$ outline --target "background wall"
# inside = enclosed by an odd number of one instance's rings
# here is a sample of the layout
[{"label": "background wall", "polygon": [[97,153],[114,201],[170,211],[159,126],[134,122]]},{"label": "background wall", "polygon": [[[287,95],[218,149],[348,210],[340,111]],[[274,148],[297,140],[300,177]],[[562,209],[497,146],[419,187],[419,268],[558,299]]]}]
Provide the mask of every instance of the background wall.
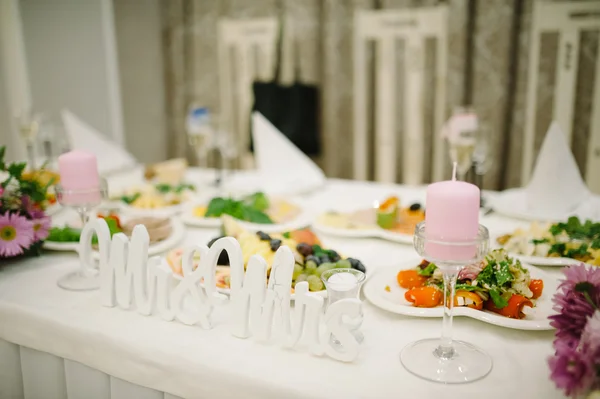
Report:
[{"label": "background wall", "polygon": [[69,109],[95,128],[119,142],[123,141],[123,129],[114,36],[112,0],[21,0],[20,3],[26,52],[28,63],[34,109],[56,115],[64,108]]},{"label": "background wall", "polygon": [[125,142],[130,152],[141,162],[155,162],[167,158],[166,111],[164,94],[165,90],[162,45],[160,4],[158,0],[114,0],[114,9],[118,58],[124,120]]}]

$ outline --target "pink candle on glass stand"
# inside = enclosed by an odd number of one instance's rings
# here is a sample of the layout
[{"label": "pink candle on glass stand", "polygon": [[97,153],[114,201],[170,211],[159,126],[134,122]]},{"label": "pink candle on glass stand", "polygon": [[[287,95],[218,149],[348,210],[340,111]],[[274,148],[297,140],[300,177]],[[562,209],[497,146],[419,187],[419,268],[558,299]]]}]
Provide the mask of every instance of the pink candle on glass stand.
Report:
[{"label": "pink candle on glass stand", "polygon": [[63,191],[63,203],[73,205],[98,202],[101,198],[100,191],[100,182],[96,156],[92,153],[80,150],[74,150],[59,156],[58,163],[60,178],[60,184]]},{"label": "pink candle on glass stand", "polygon": [[[477,239],[479,230],[480,189],[471,183],[456,181],[456,162],[453,172],[453,180],[434,183],[427,186],[426,202],[425,231],[428,240],[432,240],[451,243],[458,243]],[[446,260],[471,260],[475,254],[476,245],[460,245],[452,246],[429,242],[426,246],[426,254],[433,259]]]}]

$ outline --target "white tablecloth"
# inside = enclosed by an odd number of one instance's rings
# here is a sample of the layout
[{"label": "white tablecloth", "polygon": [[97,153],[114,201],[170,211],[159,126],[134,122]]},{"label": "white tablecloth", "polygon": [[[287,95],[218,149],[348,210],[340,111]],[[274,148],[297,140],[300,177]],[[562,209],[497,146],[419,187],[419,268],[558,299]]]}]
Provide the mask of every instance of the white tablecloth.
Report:
[{"label": "white tablecloth", "polygon": [[[225,324],[227,308],[218,309],[214,316],[216,326],[211,330],[163,321],[157,317],[144,317],[134,312],[100,306],[98,292],[68,292],[57,287],[56,280],[77,266],[77,257],[72,253],[52,253],[36,258],[5,264],[0,269],[0,339],[81,363],[122,380],[185,398],[390,398],[562,398],[549,379],[547,359],[552,353],[553,331],[536,332],[511,330],[460,317],[455,319],[455,338],[481,346],[493,357],[494,365],[491,374],[484,379],[470,384],[449,386],[424,381],[408,373],[399,362],[398,354],[405,345],[417,339],[440,335],[441,320],[404,317],[388,313],[365,302],[365,316],[362,329],[366,337],[359,360],[349,365],[332,360],[232,337]],[[407,202],[423,199],[424,189],[335,180],[330,180],[323,189],[301,199],[314,215],[325,209],[359,207],[393,192]],[[374,239],[344,239],[322,236],[325,245],[362,260],[370,270],[394,264],[400,260],[417,257],[413,247]],[[493,232],[510,229],[520,224],[493,214],[481,221]],[[204,243],[218,234],[216,229],[189,229],[185,243]],[[5,382],[7,372],[0,372],[0,388]],[[558,277],[558,270],[545,269]]]}]

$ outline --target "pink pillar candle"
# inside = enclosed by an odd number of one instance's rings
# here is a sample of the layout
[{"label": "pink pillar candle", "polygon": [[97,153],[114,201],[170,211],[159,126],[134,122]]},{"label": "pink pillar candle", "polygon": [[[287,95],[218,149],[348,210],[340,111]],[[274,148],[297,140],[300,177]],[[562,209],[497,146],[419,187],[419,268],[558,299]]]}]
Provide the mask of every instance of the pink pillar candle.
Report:
[{"label": "pink pillar candle", "polygon": [[58,156],[58,163],[60,178],[60,182],[63,192],[63,198],[62,202],[66,204],[81,204],[98,202],[101,196],[99,191],[100,183],[96,156],[92,153],[80,150],[74,150]]},{"label": "pink pillar candle", "polygon": [[[426,197],[425,233],[428,240],[433,240],[451,243],[457,243],[477,239],[479,230],[480,189],[476,186],[465,182],[452,180],[435,183],[428,186]],[[430,243],[425,247],[427,256],[433,259],[450,260],[470,260],[475,254],[476,245],[468,246],[460,245],[456,246]]]}]

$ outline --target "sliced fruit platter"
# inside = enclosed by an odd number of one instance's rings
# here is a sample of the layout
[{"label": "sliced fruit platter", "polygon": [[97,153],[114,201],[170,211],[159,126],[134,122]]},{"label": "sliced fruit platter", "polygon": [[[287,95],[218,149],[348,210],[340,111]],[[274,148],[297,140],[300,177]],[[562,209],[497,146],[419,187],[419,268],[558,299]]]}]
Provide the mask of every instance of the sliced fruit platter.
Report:
[{"label": "sliced fruit platter", "polygon": [[590,220],[583,222],[577,217],[570,217],[566,222],[552,223],[542,223],[534,222],[526,229],[518,229],[511,233],[503,235],[497,238],[497,243],[512,255],[528,263],[544,266],[565,266],[580,262],[600,266],[600,223],[596,223]]},{"label": "sliced fruit platter", "polygon": [[[276,250],[284,244],[291,249],[295,256],[296,261],[293,275],[292,292],[296,283],[303,281],[308,281],[310,291],[325,294],[324,285],[320,278],[321,274],[328,270],[336,268],[353,268],[366,273],[366,267],[357,259],[344,257],[334,250],[325,248],[317,236],[309,229],[296,230],[280,233],[251,232],[247,230],[236,220],[229,216],[223,216],[223,236],[230,236],[236,238],[241,246],[245,266],[253,254],[261,255],[267,263],[269,276]],[[221,292],[229,293],[229,260],[226,253],[222,253],[219,259],[219,266],[217,270],[217,287]],[[183,248],[170,251],[166,258],[166,262],[176,276],[182,276],[182,263]],[[221,237],[217,237],[208,243],[209,247]],[[197,267],[197,262],[193,267]]]},{"label": "sliced fruit platter", "polygon": [[[556,291],[558,282],[554,279],[535,267],[523,264],[517,259],[509,257],[505,250],[492,250],[483,262],[466,267],[459,273],[454,304],[454,314],[458,316],[466,316],[503,327],[527,330],[544,330],[551,329],[548,318],[553,313],[551,295]],[[364,287],[364,295],[375,305],[389,311],[403,315],[422,317],[443,317],[443,278],[441,270],[434,264],[426,261],[414,260],[393,268],[384,269],[371,278]]]},{"label": "sliced fruit platter", "polygon": [[302,208],[294,203],[285,199],[268,197],[264,192],[257,192],[240,198],[224,197],[214,197],[205,203],[194,206],[182,215],[182,219],[186,224],[199,227],[217,227],[221,225],[221,216],[228,215],[238,220],[245,228],[255,231],[260,230],[266,232],[278,232],[297,229],[307,226],[310,222],[302,213]]},{"label": "sliced fruit platter", "polygon": [[404,207],[397,196],[390,196],[380,203],[375,203],[374,207],[357,210],[353,212],[340,212],[330,211],[319,216],[313,225],[316,230],[325,234],[329,234],[343,237],[356,238],[375,237],[403,243],[412,243],[415,226],[425,219],[425,211],[420,203],[414,203]]},{"label": "sliced fruit platter", "polygon": [[[134,227],[139,224],[146,226],[150,239],[150,244],[148,250],[148,255],[155,255],[165,252],[174,247],[184,239],[185,233],[185,227],[181,222],[165,218],[149,217],[141,217],[125,218],[121,219],[117,213],[109,213],[103,214],[101,213],[96,216],[103,218],[108,224],[111,236],[118,233],[123,233],[130,237]],[[56,226],[51,228],[49,235],[44,244],[44,248],[48,250],[61,251],[77,251],[81,234],[81,228],[72,223],[64,226]]]}]

